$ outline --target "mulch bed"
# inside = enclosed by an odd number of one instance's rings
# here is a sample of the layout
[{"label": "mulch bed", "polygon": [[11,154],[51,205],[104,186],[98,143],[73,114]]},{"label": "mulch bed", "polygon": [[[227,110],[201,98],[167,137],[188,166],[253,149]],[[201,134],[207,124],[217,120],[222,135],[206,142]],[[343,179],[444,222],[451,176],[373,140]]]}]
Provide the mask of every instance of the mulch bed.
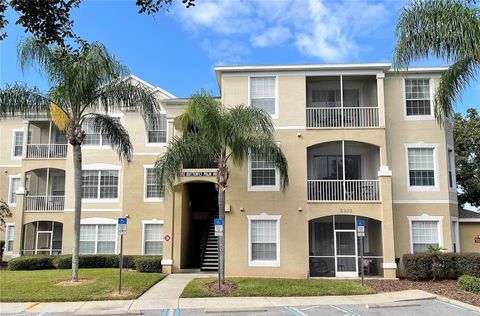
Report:
[{"label": "mulch bed", "polygon": [[425,291],[459,301],[480,307],[480,295],[465,291],[459,287],[456,280],[414,281],[403,279],[399,280],[365,280],[365,283],[379,292],[389,292],[405,290],[416,289]]},{"label": "mulch bed", "polygon": [[206,289],[212,293],[213,293],[218,296],[230,296],[231,293],[237,289],[237,285],[233,282],[229,281],[226,280],[224,285],[222,285],[220,291],[219,290],[218,281],[211,282],[204,285]]}]

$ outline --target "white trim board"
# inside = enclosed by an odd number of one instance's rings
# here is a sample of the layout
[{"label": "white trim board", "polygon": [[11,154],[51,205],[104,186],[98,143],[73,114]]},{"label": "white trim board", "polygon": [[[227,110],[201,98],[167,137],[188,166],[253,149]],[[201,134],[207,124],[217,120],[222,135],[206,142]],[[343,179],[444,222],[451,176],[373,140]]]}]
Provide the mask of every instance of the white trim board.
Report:
[{"label": "white trim board", "polygon": [[392,203],[395,204],[452,204],[457,205],[458,203],[458,201],[452,200],[393,200]]}]

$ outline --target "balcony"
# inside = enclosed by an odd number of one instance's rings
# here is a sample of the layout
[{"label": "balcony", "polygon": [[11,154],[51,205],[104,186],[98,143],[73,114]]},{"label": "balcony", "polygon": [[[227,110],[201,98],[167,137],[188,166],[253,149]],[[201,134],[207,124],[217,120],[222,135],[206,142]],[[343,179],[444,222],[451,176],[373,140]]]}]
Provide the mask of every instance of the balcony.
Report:
[{"label": "balcony", "polygon": [[25,212],[64,212],[65,196],[65,171],[59,169],[47,168],[43,168],[30,171],[26,173],[26,187],[27,193],[25,197]]},{"label": "balcony", "polygon": [[354,201],[367,202],[376,202],[381,200],[380,193],[380,185],[377,173],[379,169],[379,148],[373,145],[358,142],[348,141],[339,141],[335,142],[329,142],[315,145],[308,148],[308,169],[307,192],[307,200],[313,202],[327,202],[331,201],[342,202],[350,202]]},{"label": "balcony", "polygon": [[65,158],[67,154],[67,146],[68,148],[67,140],[64,134],[63,134],[52,125],[51,121],[30,121],[29,124],[28,135],[28,139],[26,147],[26,158],[31,159],[57,159]]},{"label": "balcony", "polygon": [[307,93],[306,124],[307,128],[372,128],[380,126],[380,114],[378,106],[377,93],[377,86],[375,77],[371,76],[326,76],[322,77],[307,77]]}]

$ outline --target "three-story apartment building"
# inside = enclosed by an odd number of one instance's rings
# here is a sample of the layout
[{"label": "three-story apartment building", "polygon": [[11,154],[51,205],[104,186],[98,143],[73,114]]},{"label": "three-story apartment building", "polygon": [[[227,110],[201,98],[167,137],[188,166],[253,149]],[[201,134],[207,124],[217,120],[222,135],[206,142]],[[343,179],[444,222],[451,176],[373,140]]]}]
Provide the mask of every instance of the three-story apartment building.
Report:
[{"label": "three-story apartment building", "polygon": [[[216,67],[215,71],[221,96],[219,101],[226,106],[241,104],[263,108],[271,115],[275,126],[275,137],[288,159],[290,184],[284,192],[280,189],[278,171],[265,159],[253,155],[240,167],[231,166],[229,185],[226,195],[226,214],[225,227],[227,276],[321,277],[355,277],[363,270],[368,275],[396,277],[397,259],[404,253],[425,251],[429,245],[439,246],[449,251],[460,251],[452,130],[448,123],[440,126],[434,118],[433,101],[434,89],[444,68],[412,68],[400,74],[392,71],[388,63],[365,64],[238,66]],[[164,271],[169,273],[185,269],[216,270],[218,260],[211,219],[218,215],[215,167],[186,165],[177,183],[163,194],[159,192],[153,166],[158,156],[166,151],[169,138],[182,133],[178,119],[188,102],[157,87],[156,93],[161,103],[163,116],[157,125],[146,126],[138,112],[117,111],[110,114],[118,117],[130,133],[134,147],[134,156],[130,162],[120,163],[103,135],[94,133],[86,124],[87,137],[83,145],[83,191],[80,251],[84,253],[117,253],[116,218],[126,216],[130,219],[124,248],[127,254],[162,254]],[[3,118],[0,128],[1,149],[0,156],[0,197],[8,201],[15,215],[8,220],[5,234],[8,255],[70,253],[72,245],[73,217],[73,166],[70,149],[64,138],[45,117]],[[364,260],[360,261],[357,220],[365,221]]]}]

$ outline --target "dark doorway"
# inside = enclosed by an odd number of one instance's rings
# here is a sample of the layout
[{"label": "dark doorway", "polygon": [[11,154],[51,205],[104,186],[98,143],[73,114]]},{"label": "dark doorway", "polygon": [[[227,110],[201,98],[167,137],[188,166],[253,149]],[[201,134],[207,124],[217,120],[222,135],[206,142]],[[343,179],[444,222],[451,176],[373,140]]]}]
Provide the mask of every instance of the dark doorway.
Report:
[{"label": "dark doorway", "polygon": [[182,239],[185,239],[182,243],[182,262],[181,267],[184,269],[200,269],[202,262],[202,257],[208,238],[210,224],[213,218],[218,217],[218,193],[213,183],[201,182],[187,183],[185,192],[189,197],[188,205],[190,214],[184,214],[184,220],[182,224]]}]

